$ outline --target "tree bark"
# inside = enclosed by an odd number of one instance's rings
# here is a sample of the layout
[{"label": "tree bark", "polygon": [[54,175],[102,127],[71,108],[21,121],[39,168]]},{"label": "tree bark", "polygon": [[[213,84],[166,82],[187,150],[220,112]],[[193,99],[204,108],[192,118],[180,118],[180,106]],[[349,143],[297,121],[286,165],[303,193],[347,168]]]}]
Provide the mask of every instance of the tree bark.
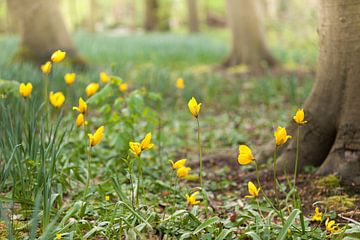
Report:
[{"label": "tree bark", "polygon": [[158,15],[158,7],[159,9],[158,1],[156,0],[145,0],[145,14],[144,27],[145,31],[155,31],[158,27],[159,22]]},{"label": "tree bark", "polygon": [[188,9],[188,22],[189,32],[194,33],[199,32],[199,24],[198,15],[197,0],[189,0],[187,1]]},{"label": "tree bark", "polygon": [[227,67],[241,64],[245,64],[252,67],[273,66],[277,63],[266,47],[265,41],[264,32],[259,12],[259,7],[256,0],[227,0],[227,8],[228,22],[231,32],[231,52],[229,58],[225,61],[224,66]]},{"label": "tree bark", "polygon": [[8,0],[8,9],[11,15],[18,24],[21,41],[17,54],[17,58],[24,60],[29,60],[34,61],[39,64],[49,60],[53,51],[60,49],[67,52],[67,59],[71,59],[74,64],[84,65],[84,62],[78,55],[71,38],[67,30],[58,5],[58,1],[48,0],[39,0],[35,1],[29,0]]},{"label": "tree bark", "polygon": [[[320,166],[319,174],[337,173],[345,180],[360,184],[360,83],[360,0],[320,0],[320,21],[319,30],[320,48],[318,62],[317,77],[310,95],[303,106],[309,123],[301,127],[300,144],[300,169],[307,165],[313,165]],[[296,151],[296,138],[286,148],[278,161],[279,169],[284,169],[286,160],[289,172],[294,170],[294,162]],[[293,129],[292,134],[296,135]]]}]

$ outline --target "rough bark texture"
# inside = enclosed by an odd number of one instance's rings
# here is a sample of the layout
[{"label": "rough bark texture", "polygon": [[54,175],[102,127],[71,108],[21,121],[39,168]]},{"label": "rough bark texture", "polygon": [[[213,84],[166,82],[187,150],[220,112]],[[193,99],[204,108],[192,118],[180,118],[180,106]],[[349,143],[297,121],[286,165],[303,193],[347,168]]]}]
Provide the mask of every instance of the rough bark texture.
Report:
[{"label": "rough bark texture", "polygon": [[256,0],[227,0],[227,6],[228,24],[231,30],[232,39],[231,46],[231,52],[229,57],[223,65],[226,67],[242,64],[246,64],[253,67],[266,66],[273,66],[276,62],[266,47],[263,28],[259,12],[259,7]]},{"label": "rough bark texture", "polygon": [[78,56],[73,43],[67,30],[58,6],[58,1],[48,0],[39,0],[35,1],[29,0],[7,0],[8,8],[11,16],[16,18],[13,20],[17,22],[21,40],[20,46],[16,57],[22,60],[29,60],[34,61],[37,63],[43,63],[49,59],[53,51],[59,49],[67,51],[68,59],[73,59],[73,63],[83,65],[84,61],[80,58]]},{"label": "rough bark texture", "polygon": [[199,24],[198,15],[197,0],[187,0],[188,10],[188,22],[189,32],[195,33],[193,32],[199,32]]},{"label": "rough bark texture", "polygon": [[[360,0],[320,0],[320,24],[319,28],[320,42],[317,76],[313,89],[304,106],[309,123],[301,127],[300,146],[300,169],[307,165],[315,165],[320,166],[318,173],[323,174],[336,173],[345,179],[360,184],[360,67]],[[290,171],[294,170],[294,162],[296,150],[296,138],[291,142],[278,160],[279,170],[283,169],[286,161]],[[297,136],[293,130],[292,135]]]},{"label": "rough bark texture", "polygon": [[145,31],[153,31],[157,29],[159,23],[158,14],[158,7],[159,9],[158,1],[156,0],[145,0],[145,12],[144,27]]}]

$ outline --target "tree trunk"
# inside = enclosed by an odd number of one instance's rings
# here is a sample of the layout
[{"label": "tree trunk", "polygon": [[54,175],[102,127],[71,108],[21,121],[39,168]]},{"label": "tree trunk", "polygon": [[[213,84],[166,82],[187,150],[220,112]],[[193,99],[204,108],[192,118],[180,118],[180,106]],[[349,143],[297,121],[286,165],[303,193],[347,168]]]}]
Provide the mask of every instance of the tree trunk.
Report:
[{"label": "tree trunk", "polygon": [[90,0],[89,3],[89,11],[88,22],[88,26],[89,32],[94,33],[96,32],[96,28],[97,14],[97,4],[96,0]]},{"label": "tree trunk", "polygon": [[193,33],[198,32],[199,32],[199,24],[198,15],[197,0],[189,0],[187,1],[188,9],[188,22],[189,32]]},{"label": "tree trunk", "polygon": [[256,0],[227,0],[227,6],[228,24],[231,30],[231,52],[229,57],[223,65],[226,67],[242,64],[250,65],[251,67],[274,66],[276,62],[268,50],[265,43],[264,32],[260,16],[258,4]]},{"label": "tree trunk", "polygon": [[[300,169],[307,165],[313,165],[320,166],[319,174],[337,173],[344,179],[360,184],[360,77],[360,14],[360,0],[320,0],[320,24],[319,28],[320,48],[318,62],[317,77],[311,93],[304,105],[306,117],[309,123],[301,127],[300,142]],[[289,172],[294,169],[294,162],[296,151],[296,135],[293,126],[291,133],[295,138],[284,150],[281,156],[278,160],[280,169],[284,169],[286,160]]]},{"label": "tree trunk", "polygon": [[145,0],[145,14],[144,27],[145,31],[153,31],[157,29],[158,27],[159,22],[158,15],[158,7],[159,9],[158,1],[156,0]]},{"label": "tree trunk", "polygon": [[35,1],[29,0],[8,0],[8,9],[11,16],[15,17],[14,21],[18,23],[21,41],[17,56],[20,60],[29,60],[34,61],[39,64],[49,60],[53,51],[60,49],[67,52],[67,59],[71,59],[74,64],[84,65],[84,61],[79,57],[75,49],[74,45],[66,28],[58,5],[58,1],[48,0],[39,0]]}]

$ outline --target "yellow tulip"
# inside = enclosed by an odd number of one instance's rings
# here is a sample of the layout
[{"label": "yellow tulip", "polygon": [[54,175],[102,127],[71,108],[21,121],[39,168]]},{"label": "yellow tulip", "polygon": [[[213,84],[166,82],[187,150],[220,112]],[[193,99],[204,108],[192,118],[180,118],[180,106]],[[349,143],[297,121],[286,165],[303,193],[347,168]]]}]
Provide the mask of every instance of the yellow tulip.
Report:
[{"label": "yellow tulip", "polygon": [[106,201],[110,201],[110,196],[108,195],[106,195],[105,198]]},{"label": "yellow tulip", "polygon": [[248,146],[244,145],[240,145],[239,148],[238,163],[242,165],[246,165],[249,164],[254,161],[255,158],[254,157],[251,150]]},{"label": "yellow tulip", "polygon": [[246,196],[247,197],[251,198],[256,197],[254,198],[258,197],[258,196],[260,189],[261,188],[256,188],[256,187],[250,180],[248,183],[248,191],[250,195]]},{"label": "yellow tulip", "polygon": [[327,218],[325,222],[326,229],[329,233],[333,234],[334,233],[338,233],[342,231],[338,226],[339,225],[334,223],[336,222],[333,220],[329,221],[329,218]]},{"label": "yellow tulip", "polygon": [[143,140],[141,142],[141,150],[148,150],[152,148],[155,145],[151,143],[151,133],[147,133]]},{"label": "yellow tulip", "polygon": [[306,121],[304,121],[304,110],[302,109],[298,109],[295,115],[294,117],[293,115],[293,120],[298,124],[304,124],[308,122]]},{"label": "yellow tulip", "polygon": [[63,104],[65,100],[65,97],[63,93],[62,92],[58,92],[54,93],[55,92],[51,91],[49,97],[50,103],[56,108],[60,108]]},{"label": "yellow tulip", "polygon": [[201,103],[198,104],[195,98],[193,97],[189,100],[188,105],[188,107],[192,115],[197,118],[200,112],[201,107]]},{"label": "yellow tulip", "polygon": [[186,159],[182,159],[175,162],[175,163],[171,160],[168,161],[172,164],[172,167],[175,171],[175,169],[180,169],[178,168],[184,167],[187,160]]},{"label": "yellow tulip", "polygon": [[75,110],[81,113],[85,114],[87,110],[87,104],[80,96],[79,101],[79,106],[77,107],[73,107],[73,110]]},{"label": "yellow tulip", "polygon": [[58,63],[62,61],[65,57],[66,56],[66,52],[59,50],[58,50],[54,52],[51,57],[51,61],[54,63]]},{"label": "yellow tulip", "polygon": [[188,174],[188,173],[191,169],[191,168],[183,166],[184,167],[180,167],[177,171],[177,176],[180,178],[185,178]]},{"label": "yellow tulip", "polygon": [[286,129],[282,127],[278,127],[276,132],[274,133],[276,145],[282,145],[286,143],[288,139],[292,138],[290,137],[292,136],[287,135]]},{"label": "yellow tulip", "polygon": [[320,212],[318,207],[315,208],[315,213],[313,217],[312,216],[312,221],[317,221],[321,222],[322,220],[322,212]]},{"label": "yellow tulip", "polygon": [[70,86],[75,82],[76,78],[76,73],[66,73],[64,76],[64,80],[67,85]]},{"label": "yellow tulip", "polygon": [[63,239],[62,238],[62,234],[61,233],[57,233],[56,235],[56,239],[59,240]]},{"label": "yellow tulip", "polygon": [[128,87],[128,84],[127,83],[123,83],[119,85],[119,91],[123,92],[127,91]]},{"label": "yellow tulip", "polygon": [[84,114],[80,113],[77,117],[76,119],[76,123],[77,127],[80,127],[84,125],[87,125],[87,121],[85,121],[85,119]]},{"label": "yellow tulip", "polygon": [[200,193],[197,191],[195,192],[189,196],[190,195],[186,194],[187,204],[192,205],[196,205],[200,203],[200,201],[196,200],[196,196]]},{"label": "yellow tulip", "polygon": [[95,94],[98,90],[100,86],[99,85],[98,83],[90,83],[86,88],[86,93],[88,97],[90,97]]},{"label": "yellow tulip", "polygon": [[105,84],[109,82],[110,78],[105,72],[100,72],[99,77],[101,81]]},{"label": "yellow tulip", "polygon": [[23,83],[21,83],[19,89],[19,91],[22,97],[23,96],[25,98],[30,96],[33,87],[31,83],[27,83],[26,85]]},{"label": "yellow tulip", "polygon": [[140,156],[142,151],[141,146],[141,144],[137,142],[129,142],[130,152],[131,152],[135,155],[139,157]]},{"label": "yellow tulip", "polygon": [[90,143],[91,148],[92,147],[98,144],[102,139],[104,135],[104,126],[102,126],[98,128],[94,134],[95,135],[89,134],[88,135]]},{"label": "yellow tulip", "polygon": [[184,80],[182,78],[178,78],[176,82],[176,87],[179,89],[184,89]]},{"label": "yellow tulip", "polygon": [[41,65],[41,69],[44,74],[48,75],[50,72],[52,68],[52,63],[49,61],[48,60],[45,64]]}]

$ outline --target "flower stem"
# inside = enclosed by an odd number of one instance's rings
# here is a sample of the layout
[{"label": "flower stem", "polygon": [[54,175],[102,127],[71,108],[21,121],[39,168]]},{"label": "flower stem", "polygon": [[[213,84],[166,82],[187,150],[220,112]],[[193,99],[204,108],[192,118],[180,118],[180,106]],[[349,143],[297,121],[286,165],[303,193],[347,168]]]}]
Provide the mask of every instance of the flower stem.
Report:
[{"label": "flower stem", "polygon": [[277,188],[277,168],[276,170],[277,164],[276,165],[277,155],[277,145],[275,148],[273,160],[273,178],[274,176],[273,184],[273,188],[275,196],[275,201],[279,208],[279,202]]},{"label": "flower stem", "polygon": [[200,126],[199,119],[197,116],[196,120],[197,119],[198,130],[197,133],[197,141],[199,153],[199,159],[200,169],[199,171],[200,185],[203,190],[203,186],[202,171],[203,164],[202,161],[202,154],[200,138]]},{"label": "flower stem", "polygon": [[296,150],[296,158],[295,162],[294,177],[294,187],[296,187],[296,183],[297,173],[298,168],[299,154],[299,145],[300,129],[300,125],[298,125],[297,132]]},{"label": "flower stem", "polygon": [[87,167],[87,179],[86,184],[84,197],[85,195],[85,198],[88,193],[89,186],[90,184],[91,172],[91,168],[90,164],[91,160],[91,146],[89,146],[88,152]]}]

